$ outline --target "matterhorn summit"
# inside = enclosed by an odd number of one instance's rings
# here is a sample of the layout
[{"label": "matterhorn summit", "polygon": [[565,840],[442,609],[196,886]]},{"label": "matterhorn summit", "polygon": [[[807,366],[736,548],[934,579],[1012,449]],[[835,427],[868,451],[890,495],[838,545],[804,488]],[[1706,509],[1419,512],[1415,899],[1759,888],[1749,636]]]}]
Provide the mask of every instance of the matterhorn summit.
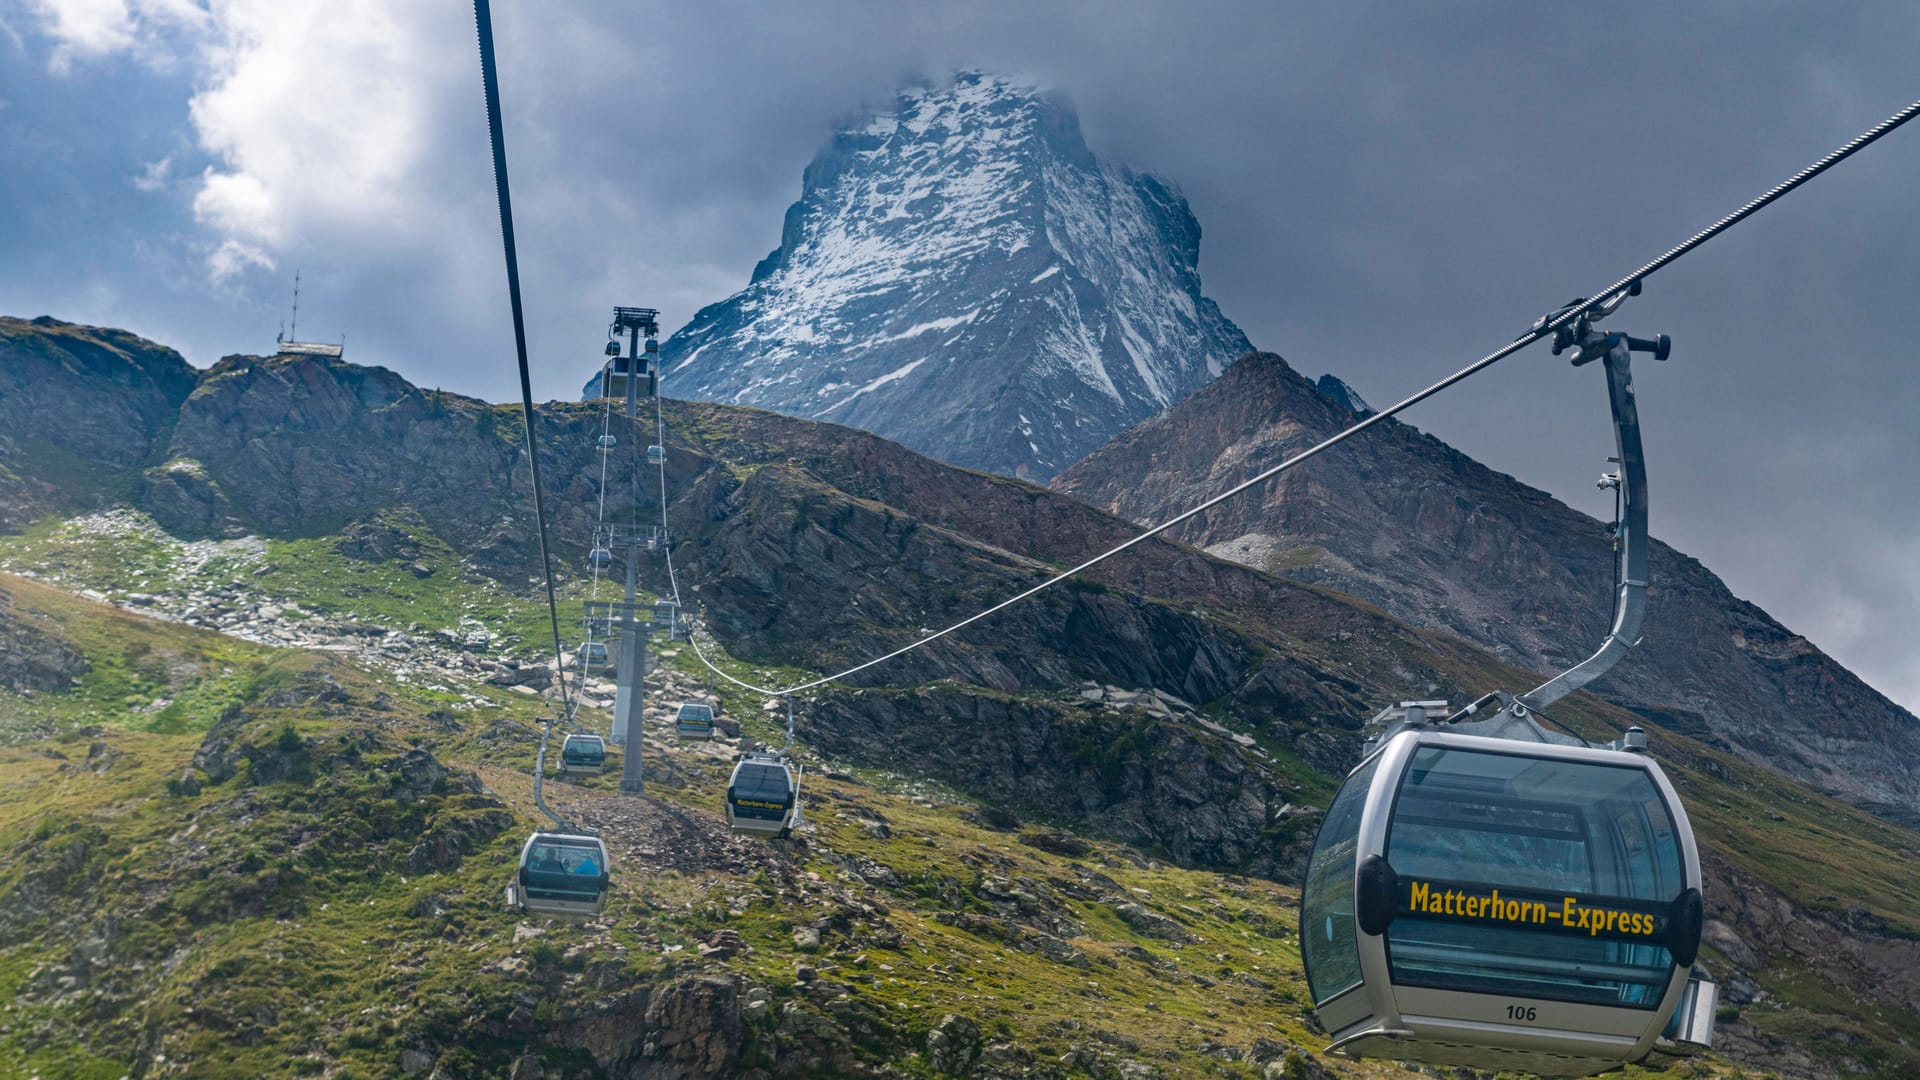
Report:
[{"label": "matterhorn summit", "polygon": [[1070,106],[1029,83],[968,71],[944,87],[903,91],[889,110],[841,127],[805,170],[801,198],[787,210],[780,246],[758,265],[746,290],[701,310],[662,346],[665,394],[741,404],[864,428],[951,463],[1039,480],[1049,478],[1131,425],[1168,408],[1251,349],[1247,337],[1200,292],[1198,224],[1172,183],[1102,159],[1088,149]]}]

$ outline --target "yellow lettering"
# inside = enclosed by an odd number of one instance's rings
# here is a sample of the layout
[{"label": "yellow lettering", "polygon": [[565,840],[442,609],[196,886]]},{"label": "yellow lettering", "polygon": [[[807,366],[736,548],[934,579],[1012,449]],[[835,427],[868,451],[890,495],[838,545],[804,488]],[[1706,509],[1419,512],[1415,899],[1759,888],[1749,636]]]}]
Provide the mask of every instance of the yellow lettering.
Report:
[{"label": "yellow lettering", "polygon": [[1473,897],[1469,897],[1467,901],[1467,915],[1477,917],[1481,916],[1481,898]]},{"label": "yellow lettering", "polygon": [[1430,910],[1430,889],[1426,882],[1414,881],[1410,886],[1409,907],[1416,911],[1426,912]]}]

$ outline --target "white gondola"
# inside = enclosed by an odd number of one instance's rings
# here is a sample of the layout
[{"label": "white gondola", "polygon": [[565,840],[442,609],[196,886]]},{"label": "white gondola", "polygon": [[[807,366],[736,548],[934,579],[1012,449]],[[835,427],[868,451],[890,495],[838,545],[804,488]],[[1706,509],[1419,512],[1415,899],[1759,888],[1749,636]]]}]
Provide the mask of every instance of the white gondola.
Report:
[{"label": "white gondola", "polygon": [[1646,478],[1629,354],[1648,351],[1665,360],[1671,342],[1600,333],[1591,326],[1636,291],[1638,286],[1592,305],[1555,338],[1555,353],[1573,349],[1575,366],[1604,359],[1620,472],[1606,478],[1620,492],[1616,590],[1611,631],[1592,656],[1524,695],[1493,693],[1437,723],[1429,716],[1445,702],[1405,702],[1374,719],[1382,728],[1332,801],[1311,855],[1302,892],[1301,950],[1316,1013],[1333,1039],[1328,1053],[1564,1076],[1591,1075],[1643,1059],[1663,1038],[1710,1045],[1714,986],[1694,965],[1703,928],[1702,879],[1695,839],[1682,803],[1634,727],[1618,742],[1601,748],[1541,726],[1542,710],[1606,672],[1640,640],[1648,576]]},{"label": "white gondola", "polygon": [[605,547],[595,547],[589,552],[588,561],[592,568],[604,570],[611,566],[613,559],[611,550]]},{"label": "white gondola", "polygon": [[597,442],[598,447],[603,450],[610,450],[616,447],[618,443],[617,437],[610,434],[606,434],[598,437]]},{"label": "white gondola", "polygon": [[648,446],[647,457],[649,464],[656,465],[664,464],[666,456],[664,448],[657,444]]},{"label": "white gondola", "polygon": [[767,752],[753,752],[745,755],[737,762],[730,776],[726,793],[726,818],[729,829],[738,834],[786,837],[800,819],[799,800],[801,776],[803,772],[779,755]]},{"label": "white gondola", "polygon": [[1702,930],[1701,874],[1694,838],[1680,800],[1657,764],[1643,753],[1454,733],[1445,729],[1404,730],[1390,737],[1351,774],[1327,811],[1302,890],[1301,943],[1310,989],[1335,1053],[1575,1076],[1599,1072],[1644,1057],[1683,1004]]},{"label": "white gondola", "polygon": [[607,757],[606,743],[602,736],[583,733],[568,734],[562,745],[559,762],[559,770],[562,775],[582,774],[587,775],[597,775],[604,770]]},{"label": "white gondola", "polygon": [[607,848],[599,836],[585,833],[535,830],[523,845],[516,880],[510,891],[510,902],[518,909],[529,914],[587,917],[599,914],[604,908],[610,884],[610,866]]},{"label": "white gondola", "polygon": [[676,713],[675,730],[678,738],[686,741],[709,740],[713,737],[714,727],[714,715],[712,707],[704,703],[686,702],[680,705]]},{"label": "white gondola", "polygon": [[604,642],[594,641],[589,641],[582,644],[578,654],[580,663],[583,668],[594,665],[604,666],[608,663],[609,655],[607,646]]}]

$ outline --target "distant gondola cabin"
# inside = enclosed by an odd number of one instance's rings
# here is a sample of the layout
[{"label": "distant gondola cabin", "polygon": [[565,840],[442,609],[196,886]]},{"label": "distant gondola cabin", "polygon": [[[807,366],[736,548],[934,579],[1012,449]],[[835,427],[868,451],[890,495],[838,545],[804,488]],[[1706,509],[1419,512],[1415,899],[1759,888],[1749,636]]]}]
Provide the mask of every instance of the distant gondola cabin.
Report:
[{"label": "distant gondola cabin", "polygon": [[680,704],[676,717],[676,735],[683,740],[703,740],[712,738],[714,729],[714,714],[711,706],[703,703],[688,702]]}]

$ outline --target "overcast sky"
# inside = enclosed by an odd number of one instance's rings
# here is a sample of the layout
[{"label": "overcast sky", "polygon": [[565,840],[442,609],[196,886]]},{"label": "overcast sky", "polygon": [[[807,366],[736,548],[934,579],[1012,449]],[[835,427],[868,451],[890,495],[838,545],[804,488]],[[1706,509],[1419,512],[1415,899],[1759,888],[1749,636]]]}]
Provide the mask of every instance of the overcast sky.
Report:
[{"label": "overcast sky", "polygon": [[[1093,149],[1177,182],[1202,225],[1205,288],[1254,341],[1310,375],[1334,371],[1380,406],[1509,341],[1539,313],[1612,280],[1920,95],[1920,4],[1888,3],[1288,4],[1269,2],[634,3],[495,0],[507,129],[537,393],[568,398],[595,364],[612,304],[655,305],[669,328],[745,285],[754,262],[774,247],[804,166],[837,120],[889,97],[905,81],[974,66],[1036,78],[1074,101]],[[178,348],[195,364],[270,348],[302,269],[301,338],[348,341],[348,359],[395,368],[414,381],[504,401],[517,394],[470,8],[452,0],[0,0],[0,312],[122,326]],[[1617,326],[1676,338],[1671,363],[1638,365],[1656,531],[1909,708],[1920,707],[1920,414],[1913,328],[1920,264],[1920,121],[1650,281]],[[1569,369],[1537,346],[1405,416],[1419,427],[1598,516],[1611,510],[1592,484],[1611,449],[1600,373]]]}]

